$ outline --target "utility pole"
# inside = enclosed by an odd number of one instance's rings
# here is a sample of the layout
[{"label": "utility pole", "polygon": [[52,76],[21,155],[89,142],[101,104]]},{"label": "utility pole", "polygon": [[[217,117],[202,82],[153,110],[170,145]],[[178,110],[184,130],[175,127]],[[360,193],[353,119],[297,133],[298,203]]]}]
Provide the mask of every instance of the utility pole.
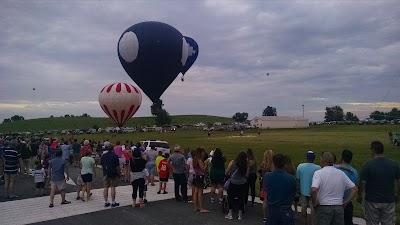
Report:
[{"label": "utility pole", "polygon": [[303,119],[304,117],[304,103],[302,106],[303,114]]}]

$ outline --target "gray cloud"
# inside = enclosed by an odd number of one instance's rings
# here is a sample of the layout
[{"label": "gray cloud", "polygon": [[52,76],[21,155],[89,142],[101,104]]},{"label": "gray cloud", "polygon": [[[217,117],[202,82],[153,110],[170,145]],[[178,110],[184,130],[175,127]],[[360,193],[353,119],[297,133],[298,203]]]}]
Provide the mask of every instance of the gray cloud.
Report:
[{"label": "gray cloud", "polygon": [[[231,116],[237,111],[246,112],[252,117],[260,114],[267,105],[276,106],[279,115],[302,115],[301,105],[305,104],[306,114],[314,120],[321,120],[326,106],[341,104],[345,110],[350,110],[362,116],[368,115],[380,101],[391,102],[400,102],[400,82],[395,82],[400,74],[399,56],[400,48],[400,4],[396,1],[370,2],[348,1],[309,2],[275,1],[177,1],[34,1],[1,1],[0,6],[0,85],[0,120],[19,113],[28,118],[46,117],[50,115],[79,114],[88,113],[94,116],[106,116],[96,103],[99,90],[108,83],[120,81],[133,83],[122,67],[117,56],[117,42],[122,32],[131,25],[142,21],[155,20],[170,24],[199,43],[200,53],[197,61],[187,74],[184,82],[176,80],[162,96],[167,110],[172,114],[207,114]],[[142,106],[136,115],[141,116],[150,115],[150,100],[144,95]],[[394,104],[380,104],[380,110],[388,110]],[[390,91],[387,98],[382,98]]]}]

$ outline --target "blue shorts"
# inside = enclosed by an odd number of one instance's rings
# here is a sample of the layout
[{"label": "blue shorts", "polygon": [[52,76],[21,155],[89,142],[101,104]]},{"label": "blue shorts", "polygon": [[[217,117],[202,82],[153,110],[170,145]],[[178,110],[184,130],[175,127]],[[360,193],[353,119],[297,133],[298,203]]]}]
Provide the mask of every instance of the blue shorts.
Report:
[{"label": "blue shorts", "polygon": [[145,166],[148,171],[149,175],[156,175],[156,173],[155,164],[146,164]]}]

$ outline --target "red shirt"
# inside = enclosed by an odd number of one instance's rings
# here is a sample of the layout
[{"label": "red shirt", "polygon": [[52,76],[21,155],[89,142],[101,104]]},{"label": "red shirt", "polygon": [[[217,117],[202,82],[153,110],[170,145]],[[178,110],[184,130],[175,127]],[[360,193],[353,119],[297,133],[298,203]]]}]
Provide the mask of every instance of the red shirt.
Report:
[{"label": "red shirt", "polygon": [[81,152],[81,157],[84,157],[87,150],[88,152],[89,148],[87,145],[85,145],[81,147],[81,151],[80,154]]},{"label": "red shirt", "polygon": [[159,177],[162,178],[167,178],[169,177],[170,167],[167,161],[167,159],[162,159],[164,160],[161,160],[158,166],[159,172]]}]

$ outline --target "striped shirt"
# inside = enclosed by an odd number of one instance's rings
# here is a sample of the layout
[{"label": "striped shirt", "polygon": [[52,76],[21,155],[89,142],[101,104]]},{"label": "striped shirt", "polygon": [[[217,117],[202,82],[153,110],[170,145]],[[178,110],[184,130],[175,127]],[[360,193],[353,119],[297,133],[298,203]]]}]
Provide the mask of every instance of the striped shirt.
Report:
[{"label": "striped shirt", "polygon": [[5,161],[4,166],[4,173],[7,174],[15,174],[18,172],[19,164],[19,159],[21,159],[21,154],[17,151],[14,149],[10,148],[6,148],[4,151],[4,157]]}]

